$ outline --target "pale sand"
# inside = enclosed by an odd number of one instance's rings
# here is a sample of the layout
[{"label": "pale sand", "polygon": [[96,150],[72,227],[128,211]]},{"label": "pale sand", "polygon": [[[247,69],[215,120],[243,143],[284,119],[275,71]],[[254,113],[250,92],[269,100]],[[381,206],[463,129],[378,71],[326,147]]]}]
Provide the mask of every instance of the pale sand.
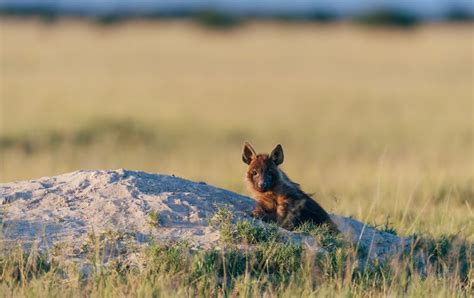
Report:
[{"label": "pale sand", "polygon": [[[35,243],[42,249],[50,249],[59,243],[66,243],[77,250],[83,245],[91,231],[98,233],[109,231],[117,231],[131,235],[132,241],[139,246],[154,241],[182,240],[187,241],[193,246],[207,249],[221,246],[219,231],[209,225],[209,219],[222,207],[232,212],[236,219],[251,218],[250,213],[255,204],[252,199],[232,192],[202,183],[198,183],[176,177],[121,169],[119,170],[102,170],[80,171],[52,177],[47,177],[36,180],[0,184],[0,197],[2,228],[1,243],[7,248],[19,241],[23,244]],[[372,259],[385,258],[408,248],[408,239],[373,229],[354,219],[335,215],[330,215],[348,240],[366,247]],[[312,238],[300,235],[281,229],[290,241],[303,241],[307,247],[318,250]],[[150,224],[149,212],[158,211],[160,220],[158,225]]]}]

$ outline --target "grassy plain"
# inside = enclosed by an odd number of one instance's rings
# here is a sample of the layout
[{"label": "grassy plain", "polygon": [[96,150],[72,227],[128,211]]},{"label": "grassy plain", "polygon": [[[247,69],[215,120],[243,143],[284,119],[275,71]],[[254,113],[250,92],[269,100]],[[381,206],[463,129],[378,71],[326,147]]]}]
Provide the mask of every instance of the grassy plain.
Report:
[{"label": "grassy plain", "polygon": [[[53,24],[3,19],[0,23],[1,36],[0,161],[0,181],[23,180],[88,168],[125,168],[164,173],[170,173],[244,193],[243,176],[245,169],[240,157],[242,143],[248,139],[258,151],[270,151],[276,143],[282,143],[285,151],[284,171],[331,212],[351,216],[375,225],[388,225],[401,235],[420,234],[434,236],[453,235],[474,242],[474,57],[473,34],[471,25],[425,25],[408,30],[376,29],[342,23],[331,25],[270,23],[252,23],[230,30],[208,30],[187,22],[137,22],[105,26],[69,21]],[[446,278],[413,282],[410,291],[436,289],[448,295],[457,284]],[[322,291],[336,287],[343,293],[350,290],[343,285],[329,282],[318,288]]]}]

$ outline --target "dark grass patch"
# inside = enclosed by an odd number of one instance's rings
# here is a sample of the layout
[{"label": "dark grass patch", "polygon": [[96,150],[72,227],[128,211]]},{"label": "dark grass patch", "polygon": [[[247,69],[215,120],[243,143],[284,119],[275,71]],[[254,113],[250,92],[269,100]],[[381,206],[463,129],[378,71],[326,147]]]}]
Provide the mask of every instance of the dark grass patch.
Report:
[{"label": "dark grass patch", "polygon": [[33,135],[8,135],[0,136],[0,150],[4,150],[19,149],[26,154],[32,154],[41,151],[55,150],[64,145],[69,145],[77,147],[85,146],[106,141],[118,144],[127,144],[135,146],[139,145],[152,146],[158,146],[158,140],[161,135],[158,132],[138,123],[128,119],[99,119],[74,131],[68,132],[52,131],[40,133]]},{"label": "dark grass patch", "polygon": [[336,249],[345,247],[349,244],[344,240],[342,235],[333,233],[328,225],[316,225],[312,223],[306,222],[308,223],[304,223],[295,229],[295,232],[300,233],[306,234],[311,236],[317,241],[318,245],[325,249],[325,250],[332,251]]},{"label": "dark grass patch", "polygon": [[249,219],[239,220],[234,223],[233,214],[226,209],[220,208],[210,221],[210,225],[219,230],[222,241],[226,244],[242,244],[253,245],[261,243],[266,243],[274,241],[279,241],[281,237],[277,226],[273,224],[265,224],[258,220],[254,219]]},{"label": "dark grass patch", "polygon": [[147,266],[148,270],[152,273],[157,273],[164,272],[168,273],[173,274],[183,271],[189,266],[189,255],[190,251],[189,248],[189,244],[185,242],[173,242],[163,245],[151,245],[147,250]]},{"label": "dark grass patch", "polygon": [[243,242],[249,244],[255,244],[276,241],[280,238],[280,235],[277,226],[268,224],[266,225],[263,224],[254,220],[244,220],[242,221],[238,221],[235,226],[236,232],[236,237],[238,241]]},{"label": "dark grass patch", "polygon": [[413,235],[413,251],[424,256],[427,268],[434,274],[440,276],[452,274],[458,278],[464,283],[468,281],[471,274],[474,273],[474,245],[468,241],[459,237],[456,235],[443,235],[436,237]]},{"label": "dark grass patch", "polygon": [[368,224],[368,226],[382,232],[388,233],[393,235],[397,236],[398,234],[395,228],[390,221],[390,217],[389,218],[388,216],[383,224]]},{"label": "dark grass patch", "polygon": [[8,283],[11,287],[24,285],[33,279],[39,278],[52,270],[51,259],[48,255],[41,253],[34,249],[28,250],[23,250],[20,248],[11,250],[8,254],[2,254],[0,257],[0,281]]},{"label": "dark grass patch", "polygon": [[243,275],[251,276],[256,278],[264,275],[275,282],[280,283],[289,280],[292,275],[301,270],[304,250],[300,244],[287,244],[272,242],[265,244],[260,244],[251,249],[242,249],[235,247],[227,247],[221,250],[192,250],[188,245],[179,242],[164,245],[156,244],[147,249],[147,253],[146,270],[147,274],[165,274],[177,276],[186,276],[185,280],[189,284],[205,279],[225,281],[231,283]]},{"label": "dark grass patch", "polygon": [[[165,122],[153,123],[145,123],[127,118],[96,118],[73,130],[51,130],[28,132],[17,134],[0,134],[0,151],[16,151],[28,155],[32,155],[44,152],[59,152],[70,147],[77,149],[99,145],[119,145],[128,148],[142,148],[151,149],[156,152],[169,152],[173,149],[192,142],[201,136],[196,135],[196,126],[191,126],[180,123],[169,123]],[[216,141],[240,146],[244,135],[243,130],[236,128],[231,128],[223,133],[201,130],[208,136],[212,136]]]}]

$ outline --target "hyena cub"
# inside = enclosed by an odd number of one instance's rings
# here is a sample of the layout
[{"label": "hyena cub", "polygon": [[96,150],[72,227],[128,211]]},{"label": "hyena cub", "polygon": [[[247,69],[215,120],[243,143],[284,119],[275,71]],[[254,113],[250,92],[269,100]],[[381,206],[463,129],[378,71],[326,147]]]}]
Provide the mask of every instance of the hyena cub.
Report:
[{"label": "hyena cub", "polygon": [[246,142],[243,149],[242,159],[248,166],[246,177],[250,191],[252,192],[257,203],[257,207],[253,210],[253,215],[265,221],[271,221],[276,222],[283,227],[291,230],[305,222],[311,222],[317,225],[327,224],[333,232],[339,231],[325,210],[309,196],[301,190],[298,184],[291,181],[286,175],[278,166],[283,163],[284,156],[282,146],[278,144],[270,154],[257,154],[250,144]]}]

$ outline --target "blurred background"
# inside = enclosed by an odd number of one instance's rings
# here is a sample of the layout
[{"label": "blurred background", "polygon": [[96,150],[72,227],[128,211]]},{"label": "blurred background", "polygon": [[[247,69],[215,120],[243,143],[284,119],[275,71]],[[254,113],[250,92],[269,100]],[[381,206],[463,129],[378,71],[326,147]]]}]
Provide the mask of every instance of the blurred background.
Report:
[{"label": "blurred background", "polygon": [[455,231],[473,239],[474,173],[474,76],[473,1],[261,1],[72,1],[0,0],[1,59],[0,84],[0,182],[38,178],[83,169],[123,168],[171,174],[208,183],[246,194],[243,179],[246,167],[241,160],[242,144],[248,139],[259,152],[269,152],[278,142],[283,145],[286,159],[283,168],[291,178],[299,183],[331,212],[354,216],[376,225],[394,226],[401,234],[423,231],[438,234]]}]

